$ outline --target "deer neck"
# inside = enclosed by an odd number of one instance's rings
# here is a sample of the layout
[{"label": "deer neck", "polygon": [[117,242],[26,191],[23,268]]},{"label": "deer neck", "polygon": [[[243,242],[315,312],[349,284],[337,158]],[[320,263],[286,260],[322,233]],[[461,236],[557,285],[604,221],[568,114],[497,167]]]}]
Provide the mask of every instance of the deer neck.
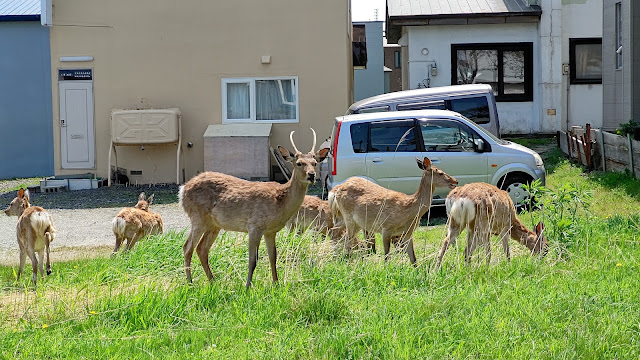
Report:
[{"label": "deer neck", "polygon": [[429,170],[424,172],[417,190],[411,197],[409,204],[411,206],[420,208],[420,215],[423,215],[429,208],[431,204],[432,200],[432,196],[433,188],[432,183],[433,175],[433,171]]},{"label": "deer neck", "polygon": [[291,177],[288,182],[283,185],[282,192],[282,199],[284,208],[282,209],[283,213],[293,213],[298,210],[303,201],[307,191],[308,185],[307,181],[301,182],[296,179],[296,168],[292,173]]},{"label": "deer neck", "polygon": [[516,218],[512,221],[511,237],[515,240],[524,245],[531,250],[534,250],[537,238],[536,234],[525,227],[520,220]]}]

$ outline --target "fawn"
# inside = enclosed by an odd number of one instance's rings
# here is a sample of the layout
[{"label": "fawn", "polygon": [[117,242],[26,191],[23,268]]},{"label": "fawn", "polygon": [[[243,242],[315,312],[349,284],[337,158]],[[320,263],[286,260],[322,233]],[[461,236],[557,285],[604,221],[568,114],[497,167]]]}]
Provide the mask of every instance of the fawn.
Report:
[{"label": "fawn", "polygon": [[153,193],[148,199],[145,199],[145,194],[143,191],[139,196],[138,202],[134,208],[124,208],[116,215],[112,221],[112,230],[116,237],[116,241],[112,256],[116,254],[124,240],[127,239],[126,250],[130,250],[135,243],[142,238],[148,235],[153,235],[163,233],[163,222],[162,218],[159,214],[150,212],[149,207],[152,203],[154,197]]}]

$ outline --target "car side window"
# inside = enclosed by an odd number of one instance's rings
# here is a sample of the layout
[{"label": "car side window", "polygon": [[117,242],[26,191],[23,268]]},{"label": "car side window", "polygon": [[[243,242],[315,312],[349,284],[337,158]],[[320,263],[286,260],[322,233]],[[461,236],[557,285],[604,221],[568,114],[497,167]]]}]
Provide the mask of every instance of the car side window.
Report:
[{"label": "car side window", "polygon": [[413,120],[393,120],[395,121],[374,122],[370,124],[370,143],[369,152],[415,152],[419,151],[415,131],[415,125]]},{"label": "car side window", "polygon": [[367,143],[368,131],[368,123],[359,123],[350,125],[351,140],[354,153],[367,153],[367,147],[368,141]]},{"label": "car side window", "polygon": [[426,152],[474,152],[474,141],[477,135],[467,127],[455,121],[449,120],[420,120],[420,127]]},{"label": "car side window", "polygon": [[478,124],[490,123],[490,112],[488,102],[486,96],[476,96],[478,97],[473,97],[454,99],[450,100],[450,110],[457,112]]}]

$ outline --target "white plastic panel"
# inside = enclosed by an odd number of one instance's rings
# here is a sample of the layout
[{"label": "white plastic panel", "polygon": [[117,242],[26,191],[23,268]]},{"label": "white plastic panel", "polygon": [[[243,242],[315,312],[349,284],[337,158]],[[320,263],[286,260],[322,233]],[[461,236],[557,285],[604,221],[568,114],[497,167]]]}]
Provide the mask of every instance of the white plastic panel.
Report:
[{"label": "white plastic panel", "polygon": [[165,144],[178,142],[179,138],[179,125],[178,120],[180,113],[179,109],[173,108],[169,109],[126,110],[113,110],[111,115],[112,135],[112,140],[114,144],[126,145],[127,144]]}]

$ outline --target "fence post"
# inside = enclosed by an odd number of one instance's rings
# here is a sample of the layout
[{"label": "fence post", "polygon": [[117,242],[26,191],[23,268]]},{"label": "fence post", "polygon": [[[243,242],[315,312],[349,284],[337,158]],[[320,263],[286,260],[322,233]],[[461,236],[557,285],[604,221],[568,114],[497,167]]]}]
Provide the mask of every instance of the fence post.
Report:
[{"label": "fence post", "polygon": [[629,161],[631,170],[631,174],[635,177],[634,165],[633,160],[633,152],[632,145],[631,134],[627,134],[628,141]]},{"label": "fence post", "polygon": [[605,149],[604,136],[604,132],[601,127],[600,131],[601,147],[602,165],[602,169],[604,173],[606,170],[606,158]]}]

